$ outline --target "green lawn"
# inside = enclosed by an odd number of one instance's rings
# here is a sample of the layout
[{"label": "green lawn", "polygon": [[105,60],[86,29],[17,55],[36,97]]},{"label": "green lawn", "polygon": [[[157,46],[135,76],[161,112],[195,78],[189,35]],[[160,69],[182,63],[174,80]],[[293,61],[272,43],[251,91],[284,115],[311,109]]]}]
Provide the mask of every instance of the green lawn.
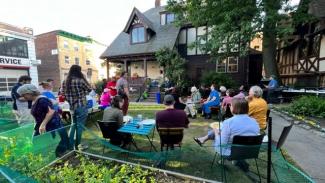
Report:
[{"label": "green lawn", "polygon": [[[183,140],[182,149],[169,152],[168,156],[168,160],[164,168],[170,170],[195,176],[208,179],[221,181],[221,167],[218,163],[211,167],[211,163],[215,154],[215,152],[212,146],[212,141],[205,144],[208,147],[201,147],[193,141],[193,137],[198,137],[206,134],[209,129],[209,123],[214,122],[214,120],[206,120],[200,117],[194,120],[191,119],[189,128],[185,130]],[[104,156],[112,157],[151,166],[153,166],[157,161],[152,159],[159,153],[150,153],[150,144],[144,136],[134,136],[135,140],[140,149],[143,151],[139,156],[128,155],[117,150],[117,151],[110,150],[109,148],[104,151]],[[255,162],[249,160],[251,173],[246,174],[229,162],[226,164],[227,180],[229,182],[236,182],[240,183],[253,182],[252,179],[257,179],[256,172]],[[159,105],[152,106],[142,105],[130,105],[129,115],[134,116],[142,114],[144,118],[154,118],[156,112],[163,109],[163,106]],[[283,172],[284,163],[281,157],[277,153],[273,154],[273,159],[278,159],[282,166],[276,166],[277,171],[282,172],[279,176],[282,179],[288,179],[287,183],[292,181],[288,181],[293,178],[301,180],[302,176],[292,170],[286,170]],[[84,136],[92,146],[88,151],[94,153],[102,154],[103,146],[90,134],[85,133]],[[264,160],[266,160],[266,151],[260,153],[260,160],[258,162],[262,177],[266,178],[266,164]],[[88,123],[88,127],[93,130],[95,134],[101,137],[101,133],[98,128],[94,125],[95,118],[101,118],[101,112]],[[154,144],[157,149],[160,150],[160,140],[155,129]],[[272,180],[276,180],[274,176]],[[262,182],[266,182],[265,178]],[[135,148],[130,150],[135,151]]]}]

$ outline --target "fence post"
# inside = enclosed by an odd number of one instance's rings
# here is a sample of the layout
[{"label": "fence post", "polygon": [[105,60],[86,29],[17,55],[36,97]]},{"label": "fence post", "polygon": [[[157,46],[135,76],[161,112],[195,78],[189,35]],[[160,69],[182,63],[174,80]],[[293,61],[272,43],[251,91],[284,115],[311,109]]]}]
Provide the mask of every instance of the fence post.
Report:
[{"label": "fence post", "polygon": [[272,161],[271,157],[272,149],[272,117],[269,117],[268,124],[268,140],[267,157],[267,183],[271,183],[271,171]]}]

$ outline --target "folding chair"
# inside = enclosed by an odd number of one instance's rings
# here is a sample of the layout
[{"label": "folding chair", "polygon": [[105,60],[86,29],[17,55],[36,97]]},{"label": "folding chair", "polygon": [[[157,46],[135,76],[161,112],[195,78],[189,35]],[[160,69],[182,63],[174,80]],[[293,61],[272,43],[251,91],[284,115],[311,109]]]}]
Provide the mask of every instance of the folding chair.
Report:
[{"label": "folding chair", "polygon": [[[117,131],[119,128],[118,123],[112,122],[107,122],[98,120],[97,122],[99,126],[102,133],[103,138],[105,139],[109,139],[109,141],[111,144],[119,146],[122,142],[122,138],[121,134]],[[103,153],[104,155],[105,146],[103,146]]]},{"label": "folding chair", "polygon": [[[257,160],[260,150],[260,146],[261,146],[264,135],[263,133],[262,135],[254,136],[235,136],[233,137],[233,141],[231,147],[231,154],[228,156],[221,156],[221,160],[223,169],[223,173],[225,178],[225,182],[227,182],[225,169],[224,160],[225,159],[232,161],[239,161],[249,159],[254,159],[255,161],[256,167],[260,182],[261,182],[261,178],[260,173],[258,167]],[[216,153],[212,163],[213,166],[216,157],[217,153]],[[223,149],[220,150],[223,151]]]},{"label": "folding chair", "polygon": [[157,128],[160,138],[161,147],[161,151],[163,151],[165,146],[166,146],[166,150],[173,149],[175,145],[181,148],[182,138],[183,140],[183,134],[184,128]]}]

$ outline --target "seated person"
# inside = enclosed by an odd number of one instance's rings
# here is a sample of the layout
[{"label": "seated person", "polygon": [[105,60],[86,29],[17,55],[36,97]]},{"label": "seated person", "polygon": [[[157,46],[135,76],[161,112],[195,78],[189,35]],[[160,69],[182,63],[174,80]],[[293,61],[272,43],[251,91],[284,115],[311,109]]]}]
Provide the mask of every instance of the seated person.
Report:
[{"label": "seated person", "polygon": [[[234,116],[224,121],[222,124],[220,131],[217,129],[210,130],[206,136],[193,139],[201,146],[208,140],[214,140],[214,146],[216,151],[221,155],[220,148],[220,141],[221,145],[228,144],[232,144],[233,137],[237,135],[244,136],[250,136],[259,135],[260,130],[256,120],[248,116],[248,102],[244,99],[233,98],[232,100],[230,109]],[[222,156],[229,156],[231,153],[231,147],[222,147]]]},{"label": "seated person", "polygon": [[175,103],[174,104],[174,108],[177,109],[184,110],[186,106],[183,102],[181,98],[179,93],[180,93],[178,88],[174,87],[172,90],[171,94],[174,98]]},{"label": "seated person", "polygon": [[157,112],[156,117],[156,124],[157,128],[161,128],[159,127],[166,128],[174,128],[181,127],[188,128],[189,121],[187,117],[185,112],[182,110],[175,109],[174,106],[175,101],[173,96],[171,95],[166,95],[164,98],[164,100],[165,110]]},{"label": "seated person", "polygon": [[100,101],[101,109],[105,109],[106,107],[110,106],[111,101],[111,97],[109,93],[109,89],[107,88],[105,88],[100,98]]},{"label": "seated person", "polygon": [[188,99],[186,103],[186,106],[185,111],[187,115],[187,116],[191,116],[194,120],[196,117],[196,109],[200,108],[201,95],[197,88],[194,85],[191,89],[191,95]]},{"label": "seated person", "polygon": [[212,84],[210,88],[211,90],[210,94],[207,100],[207,101],[204,102],[202,108],[203,112],[203,116],[204,115],[206,119],[211,119],[211,112],[210,107],[216,107],[220,105],[220,100],[219,93],[216,91],[215,86],[216,88],[215,84]]},{"label": "seated person", "polygon": [[220,92],[220,99],[222,102],[223,99],[226,95],[227,88],[224,86],[220,86],[219,90]]},{"label": "seated person", "polygon": [[262,130],[266,129],[267,123],[267,114],[268,106],[266,101],[262,98],[263,94],[263,90],[258,86],[252,86],[249,91],[249,95],[247,98],[247,99],[249,103],[249,113],[248,111],[249,116],[255,119],[258,123],[261,130]]},{"label": "seated person", "polygon": [[234,91],[233,89],[229,89],[226,91],[226,95],[223,100],[221,106],[223,111],[227,111],[226,110],[227,105],[230,105],[231,103],[231,101],[234,96]]},{"label": "seated person", "polygon": [[[111,123],[117,123],[118,130],[123,124],[123,112],[121,111],[123,104],[124,101],[123,100],[120,96],[115,96],[112,101],[111,103],[111,107],[107,108],[104,110],[103,119],[102,121],[104,122]],[[115,145],[120,145],[123,147],[130,143],[131,137],[130,139],[130,134],[116,132],[117,135],[116,138],[110,139],[110,142]]]},{"label": "seated person", "polygon": [[[39,89],[35,86],[31,84],[26,84],[20,87],[19,87],[17,91],[19,95],[23,97],[27,100],[33,101],[31,109],[31,113],[35,120],[35,123],[33,136],[37,136],[50,131],[57,130],[58,133],[61,139],[55,151],[57,157],[61,157],[64,153],[73,148],[69,144],[68,135],[63,125],[60,117],[57,111],[54,110],[54,106],[52,102],[46,97],[41,95]],[[53,138],[55,137],[55,132],[52,132]]]},{"label": "seated person", "polygon": [[244,84],[243,86],[242,84],[239,89],[239,93],[233,97],[236,98],[245,98],[245,97],[247,94],[245,88]]}]

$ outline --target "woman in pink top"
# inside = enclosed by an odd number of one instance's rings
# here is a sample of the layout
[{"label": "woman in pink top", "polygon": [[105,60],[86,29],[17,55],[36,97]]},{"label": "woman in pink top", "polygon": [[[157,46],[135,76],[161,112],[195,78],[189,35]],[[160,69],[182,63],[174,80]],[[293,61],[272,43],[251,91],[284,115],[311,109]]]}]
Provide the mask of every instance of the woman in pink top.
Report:
[{"label": "woman in pink top", "polygon": [[105,88],[101,96],[100,101],[100,105],[103,106],[101,107],[105,109],[108,105],[109,107],[111,102],[111,97],[109,93],[109,89]]},{"label": "woman in pink top", "polygon": [[230,105],[233,97],[235,94],[234,90],[232,89],[228,89],[226,92],[226,96],[224,98],[222,102],[222,106],[221,104],[223,111],[226,111],[227,105]]}]

